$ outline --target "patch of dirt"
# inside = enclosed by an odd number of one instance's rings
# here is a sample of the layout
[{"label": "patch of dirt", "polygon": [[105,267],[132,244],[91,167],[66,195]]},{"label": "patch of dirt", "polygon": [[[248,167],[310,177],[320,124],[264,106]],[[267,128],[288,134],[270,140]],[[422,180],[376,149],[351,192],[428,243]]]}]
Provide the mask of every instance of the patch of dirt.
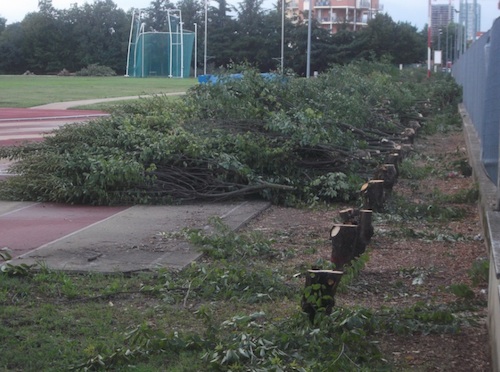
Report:
[{"label": "patch of dirt", "polygon": [[[386,308],[406,308],[420,303],[449,306],[465,301],[473,303],[473,312],[466,315],[476,320],[455,333],[447,332],[401,336],[389,333],[378,335],[377,340],[385,358],[402,370],[435,371],[491,371],[490,354],[486,324],[487,281],[473,286],[470,273],[474,261],[487,259],[487,250],[483,238],[476,202],[463,198],[477,189],[467,167],[465,143],[462,132],[452,132],[419,138],[410,157],[418,169],[427,169],[428,173],[424,178],[400,178],[389,201],[386,213],[375,214],[373,224],[376,231],[368,247],[369,260],[359,275],[350,286],[349,291],[336,296],[337,306],[349,307],[359,306],[376,310]],[[289,256],[291,265],[298,268],[313,265],[316,259],[330,259],[331,251],[329,233],[333,223],[338,222],[338,210],[357,205],[339,205],[321,210],[301,210],[273,206],[248,226],[249,230],[260,231],[265,237],[274,239],[274,248]],[[461,299],[450,291],[450,286],[464,284],[473,291],[473,298]],[[414,213],[416,207],[428,212],[425,218],[412,218],[404,215],[405,207],[411,204]],[[429,208],[436,208],[431,214]]]}]

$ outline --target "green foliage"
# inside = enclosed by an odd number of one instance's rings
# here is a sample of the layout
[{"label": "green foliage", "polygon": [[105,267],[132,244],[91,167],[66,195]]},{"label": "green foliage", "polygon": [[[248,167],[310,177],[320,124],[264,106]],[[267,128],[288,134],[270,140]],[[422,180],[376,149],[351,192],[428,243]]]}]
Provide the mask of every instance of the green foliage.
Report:
[{"label": "green foliage", "polygon": [[276,255],[271,246],[271,242],[265,239],[257,233],[252,233],[248,235],[239,234],[227,226],[218,218],[211,218],[209,222],[214,229],[212,233],[207,234],[206,231],[196,230],[188,230],[187,235],[190,241],[194,244],[200,247],[201,251],[213,259],[223,259],[240,260],[254,257],[265,258],[270,258]]},{"label": "green foliage", "polygon": [[473,299],[475,297],[474,293],[467,284],[459,283],[461,284],[454,284],[450,285],[449,290],[452,293],[456,296],[460,298],[460,299],[469,300]]},{"label": "green foliage", "polygon": [[17,160],[12,169],[17,175],[0,184],[0,194],[3,198],[92,204],[169,203],[196,199],[209,200],[254,194],[278,204],[299,205],[353,200],[365,172],[371,172],[376,164],[383,161],[385,153],[379,149],[381,136],[387,138],[401,131],[401,122],[418,110],[418,101],[425,95],[427,87],[391,67],[379,64],[358,63],[343,67],[336,67],[315,79],[302,79],[291,76],[265,77],[247,66],[232,66],[231,72],[244,72],[241,80],[223,76],[220,83],[199,85],[192,88],[183,99],[172,101],[164,96],[156,96],[123,106],[110,117],[84,124],[67,126],[58,130],[43,142],[19,147],[0,149],[0,156]]},{"label": "green foliage", "polygon": [[356,192],[355,183],[349,183],[346,174],[338,172],[340,173],[329,173],[325,175],[322,175],[310,182],[309,186],[305,186],[305,192],[310,195],[314,195],[314,200],[310,200],[307,204],[313,205],[318,200],[334,201],[342,198],[346,201],[353,199]]},{"label": "green foliage", "polygon": [[116,76],[116,72],[111,68],[106,66],[102,66],[98,64],[91,64],[86,67],[85,67],[78,71],[76,73],[77,76]]},{"label": "green foliage", "polygon": [[28,276],[32,275],[34,268],[38,266],[35,264],[29,265],[22,263],[23,264],[14,265],[8,262],[13,258],[7,248],[2,248],[0,251],[0,275],[3,274],[10,276]]},{"label": "green foliage", "polygon": [[442,195],[436,191],[434,194],[439,200],[444,203],[467,204],[473,204],[478,202],[479,196],[479,189],[476,184],[474,187],[467,189],[462,189],[455,193],[450,195]]},{"label": "green foliage", "polygon": [[120,348],[107,356],[95,355],[84,363],[78,364],[79,368],[90,367],[96,364],[109,368],[127,364],[135,364],[142,359],[149,358],[158,353],[168,355],[185,352],[199,352],[204,363],[208,364],[210,370],[268,370],[277,371],[292,370],[305,371],[328,370],[369,370],[391,368],[384,359],[372,337],[376,332],[388,332],[409,335],[419,333],[456,332],[461,322],[449,310],[418,304],[408,309],[385,309],[375,312],[360,308],[350,309],[336,307],[330,316],[321,316],[317,325],[311,326],[306,317],[301,314],[296,314],[288,319],[272,319],[263,311],[247,314],[240,314],[223,321],[216,328],[220,330],[203,337],[185,333],[173,332],[168,334],[145,325],[138,326],[125,336],[130,348]]},{"label": "green foliage", "polygon": [[472,282],[472,285],[476,287],[479,286],[487,286],[489,279],[489,271],[490,261],[487,259],[482,259],[480,260],[475,260],[472,265],[468,272]]},{"label": "green foliage", "polygon": [[394,195],[388,203],[387,210],[392,216],[392,218],[398,218],[405,219],[409,218],[418,219],[422,219],[430,221],[437,220],[443,221],[450,220],[455,220],[463,218],[467,212],[465,208],[458,206],[449,206],[442,200],[436,200],[432,203],[417,203],[407,200],[402,197],[397,195]]},{"label": "green foliage", "polygon": [[402,178],[416,180],[421,180],[426,178],[433,174],[434,168],[430,165],[421,166],[417,165],[415,159],[409,158],[405,158],[399,167],[399,176]]}]

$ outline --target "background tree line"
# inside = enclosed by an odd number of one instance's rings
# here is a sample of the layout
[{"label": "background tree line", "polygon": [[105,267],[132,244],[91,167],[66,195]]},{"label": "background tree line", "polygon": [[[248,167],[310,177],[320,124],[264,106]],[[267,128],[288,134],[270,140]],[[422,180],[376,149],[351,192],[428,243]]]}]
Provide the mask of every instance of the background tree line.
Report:
[{"label": "background tree line", "polygon": [[[54,9],[51,0],[39,0],[39,11],[27,14],[21,22],[9,24],[0,16],[0,74],[18,74],[29,70],[38,74],[56,73],[62,70],[77,71],[91,64],[98,64],[110,67],[119,74],[125,74],[128,42],[132,12],[121,9],[111,0],[99,0],[79,6],[75,3],[68,9]],[[248,62],[262,71],[274,70],[280,65],[281,49],[281,9],[279,0],[273,10],[263,10],[263,0],[243,0],[236,6],[229,6],[225,0],[214,0],[208,10],[208,71],[234,63]],[[379,14],[369,23],[367,28],[354,32],[344,29],[333,35],[313,21],[311,55],[311,70],[322,72],[333,64],[345,64],[357,59],[376,61],[382,60],[398,64],[410,64],[424,61],[426,57],[426,30],[419,31],[409,23],[394,22],[388,14]],[[198,24],[198,56],[203,54],[204,36],[204,2],[200,0],[179,0],[176,4],[167,0],[153,0],[145,11],[143,20],[147,30],[166,31],[167,9],[181,9],[185,30],[194,30],[194,24]],[[285,67],[300,75],[306,71],[307,23],[300,21],[294,24],[289,20],[285,20]],[[198,67],[203,67],[203,58],[198,58]]]}]

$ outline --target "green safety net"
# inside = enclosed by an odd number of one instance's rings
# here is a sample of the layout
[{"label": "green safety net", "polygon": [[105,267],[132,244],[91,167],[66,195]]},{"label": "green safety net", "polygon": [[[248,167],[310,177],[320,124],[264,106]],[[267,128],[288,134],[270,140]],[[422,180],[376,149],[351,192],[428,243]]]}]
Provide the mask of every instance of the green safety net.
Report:
[{"label": "green safety net", "polygon": [[129,63],[129,69],[128,74],[132,77],[150,77],[154,76],[177,77],[190,77],[192,56],[195,36],[194,32],[186,31],[182,33],[150,32],[140,33],[130,46]]},{"label": "green safety net", "polygon": [[190,76],[194,39],[195,36],[193,32],[186,31],[182,33],[154,32],[148,32],[139,34],[135,42],[131,47],[129,65],[129,76],[136,77],[164,76],[171,77],[188,77]]}]

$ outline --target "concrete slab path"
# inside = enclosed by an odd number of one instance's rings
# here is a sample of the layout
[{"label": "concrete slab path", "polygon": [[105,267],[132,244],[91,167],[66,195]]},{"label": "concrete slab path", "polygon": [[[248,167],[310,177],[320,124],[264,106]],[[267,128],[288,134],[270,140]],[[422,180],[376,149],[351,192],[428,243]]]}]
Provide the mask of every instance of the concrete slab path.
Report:
[{"label": "concrete slab path", "polygon": [[262,201],[247,201],[166,206],[94,207],[61,205],[41,203],[16,203],[0,201],[0,244],[9,248],[17,259],[11,260],[11,264],[38,264],[57,270],[80,272],[89,271],[107,273],[145,271],[159,268],[182,269],[202,254],[184,238],[182,232],[185,228],[200,229],[207,232],[211,230],[210,219],[214,217],[219,218],[225,225],[234,230],[241,227],[268,207],[270,203]]},{"label": "concrete slab path", "polygon": [[[209,219],[218,216],[230,229],[237,229],[269,207],[269,203],[264,201],[246,201],[215,203],[205,203],[177,206],[137,206],[103,207],[81,206],[48,203],[16,202],[0,201],[0,248],[9,247],[13,256],[12,264],[40,264],[52,269],[79,272],[91,271],[107,273],[152,270],[160,267],[181,269],[200,256],[200,252],[182,237],[181,231],[185,228],[210,230]],[[107,114],[97,111],[68,110],[67,108],[99,102],[103,100],[88,100],[57,103],[29,109],[0,109],[0,146],[12,145],[25,141],[41,141],[47,133],[62,125],[80,122]],[[0,180],[8,176],[9,162],[4,159],[0,161]],[[119,97],[105,100],[125,100],[139,97]]]}]

